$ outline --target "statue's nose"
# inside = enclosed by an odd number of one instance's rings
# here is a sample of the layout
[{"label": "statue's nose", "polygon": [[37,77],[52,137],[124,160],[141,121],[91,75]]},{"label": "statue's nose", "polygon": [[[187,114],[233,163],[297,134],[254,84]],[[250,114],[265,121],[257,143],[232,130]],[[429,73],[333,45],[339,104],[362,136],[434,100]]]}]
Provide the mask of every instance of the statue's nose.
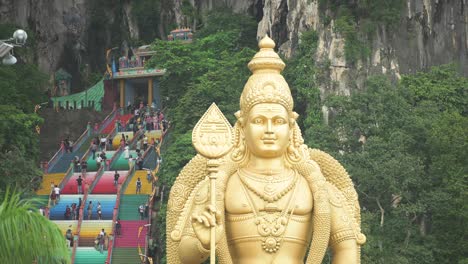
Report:
[{"label": "statue's nose", "polygon": [[269,120],[267,122],[267,130],[264,132],[267,134],[273,134],[272,126],[272,122],[273,121]]}]

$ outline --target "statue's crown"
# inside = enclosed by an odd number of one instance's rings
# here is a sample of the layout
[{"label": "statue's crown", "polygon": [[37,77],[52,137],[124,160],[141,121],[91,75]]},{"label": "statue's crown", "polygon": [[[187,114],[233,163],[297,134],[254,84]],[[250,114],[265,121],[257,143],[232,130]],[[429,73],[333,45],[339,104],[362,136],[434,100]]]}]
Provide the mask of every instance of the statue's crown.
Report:
[{"label": "statue's crown", "polygon": [[249,62],[248,66],[252,73],[249,79],[245,85],[240,100],[240,105],[241,113],[246,114],[255,105],[261,103],[278,103],[282,105],[290,112],[292,112],[293,106],[293,101],[289,87],[281,73],[285,66],[285,64],[273,49],[275,46],[275,42],[266,35],[259,43],[260,51],[256,53],[252,60]]}]

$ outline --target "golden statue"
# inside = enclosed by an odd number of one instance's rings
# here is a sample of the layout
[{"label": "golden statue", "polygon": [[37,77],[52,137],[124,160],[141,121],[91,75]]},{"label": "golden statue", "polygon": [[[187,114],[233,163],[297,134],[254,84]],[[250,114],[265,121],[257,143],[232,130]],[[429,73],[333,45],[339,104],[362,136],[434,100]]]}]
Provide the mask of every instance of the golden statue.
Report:
[{"label": "golden statue", "polygon": [[[240,110],[236,114],[237,120],[232,133],[222,125],[222,114],[212,111],[203,117],[206,121],[194,134],[194,145],[201,143],[212,144],[213,158],[224,153],[222,148],[233,144],[233,148],[226,154],[216,160],[220,165],[210,165],[213,161],[201,152],[186,165],[178,176],[170,193],[167,215],[167,263],[203,263],[210,255],[210,232],[214,231],[217,263],[321,263],[328,247],[332,249],[334,264],[349,264],[360,263],[360,247],[367,240],[360,230],[360,208],[356,191],[347,172],[333,157],[317,149],[310,149],[304,144],[300,129],[296,122],[298,114],[293,111],[293,101],[289,87],[281,73],[286,65],[274,51],[275,43],[267,36],[259,42],[260,50],[248,64],[252,74],[245,86],[240,99]],[[209,136],[209,131],[216,132],[218,136]]]}]

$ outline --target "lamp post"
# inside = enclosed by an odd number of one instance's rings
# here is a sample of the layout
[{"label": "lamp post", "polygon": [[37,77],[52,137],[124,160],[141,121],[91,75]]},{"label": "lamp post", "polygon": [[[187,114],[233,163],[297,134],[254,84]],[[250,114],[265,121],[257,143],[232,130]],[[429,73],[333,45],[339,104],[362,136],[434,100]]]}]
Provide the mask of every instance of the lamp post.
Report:
[{"label": "lamp post", "polygon": [[16,57],[14,57],[12,53],[14,47],[21,47],[25,45],[26,43],[27,37],[28,37],[26,32],[22,29],[18,29],[13,33],[13,37],[4,40],[0,40],[0,58],[2,58],[2,63],[6,65],[14,65],[17,61]]}]

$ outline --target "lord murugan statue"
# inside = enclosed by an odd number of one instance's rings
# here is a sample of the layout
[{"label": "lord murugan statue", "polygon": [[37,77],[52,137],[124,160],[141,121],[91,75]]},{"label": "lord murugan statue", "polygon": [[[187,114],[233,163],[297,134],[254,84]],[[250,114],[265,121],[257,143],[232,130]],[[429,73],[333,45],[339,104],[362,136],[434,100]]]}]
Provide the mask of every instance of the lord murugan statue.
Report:
[{"label": "lord murugan statue", "polygon": [[[198,153],[181,171],[171,190],[167,214],[167,263],[203,263],[210,255],[210,245],[215,244],[216,259],[217,263],[321,263],[329,246],[332,251],[333,264],[349,264],[360,263],[360,247],[367,240],[360,230],[360,208],[357,195],[350,177],[338,161],[324,152],[305,146],[297,121],[298,114],[293,111],[293,99],[288,85],[281,73],[285,65],[273,48],[276,44],[267,36],[259,42],[260,50],[248,64],[252,73],[243,90],[240,100],[240,110],[235,114],[237,121],[232,129],[232,148],[224,155],[218,159],[219,165],[214,172],[215,178],[208,176],[213,174],[210,165],[211,160]],[[212,131],[220,130],[215,124],[211,126]],[[216,236],[212,241],[211,231]],[[220,143],[213,138],[214,145]]]}]

